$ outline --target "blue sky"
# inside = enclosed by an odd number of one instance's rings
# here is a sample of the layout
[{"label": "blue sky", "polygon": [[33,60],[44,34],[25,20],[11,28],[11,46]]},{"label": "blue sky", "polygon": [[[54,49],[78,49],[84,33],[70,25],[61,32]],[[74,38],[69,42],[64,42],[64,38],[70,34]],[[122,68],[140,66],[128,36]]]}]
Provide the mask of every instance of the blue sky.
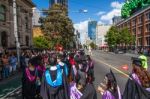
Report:
[{"label": "blue sky", "polygon": [[[125,0],[68,0],[69,2],[69,15],[71,19],[72,19],[74,23],[77,23],[88,20],[89,18],[93,20],[99,21],[99,23],[110,23],[109,21],[105,19],[105,21],[103,18],[101,19],[102,16],[106,15],[114,9],[116,9],[110,5],[114,2],[117,2],[116,5],[119,6],[118,4],[122,4]],[[48,8],[48,0],[32,0],[37,6],[38,9]],[[79,9],[84,9],[88,10],[88,13],[78,13],[75,11],[81,10]],[[97,15],[98,13],[99,11],[99,15]],[[118,15],[117,12],[116,15]]]},{"label": "blue sky", "polygon": [[[125,0],[68,0],[69,2],[69,16],[72,20],[74,24],[75,29],[79,31],[81,36],[80,36],[81,38],[80,39],[82,44],[86,41],[86,37],[88,30],[88,23],[89,19],[94,20],[98,22],[98,24],[112,24],[112,18],[115,16],[120,16],[121,14],[121,8]],[[48,0],[32,0],[37,6],[38,9],[48,8]],[[89,10],[88,11],[88,13],[74,13],[80,10],[81,9]]]}]

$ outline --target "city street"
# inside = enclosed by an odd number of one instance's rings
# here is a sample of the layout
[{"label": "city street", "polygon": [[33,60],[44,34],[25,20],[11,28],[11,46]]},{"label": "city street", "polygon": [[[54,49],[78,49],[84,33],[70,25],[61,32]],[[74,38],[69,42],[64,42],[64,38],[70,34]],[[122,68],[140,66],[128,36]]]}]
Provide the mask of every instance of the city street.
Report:
[{"label": "city street", "polygon": [[[104,77],[105,74],[109,72],[110,68],[110,65],[113,66],[112,69],[116,77],[118,84],[120,87],[122,93],[123,93],[126,82],[128,78],[123,74],[122,74],[114,69],[115,67],[118,70],[120,70],[124,72],[125,74],[129,74],[128,71],[123,70],[121,67],[126,64],[129,66],[129,71],[131,71],[131,67],[132,68],[130,64],[131,64],[131,60],[130,62],[131,56],[123,54],[118,54],[110,53],[99,51],[93,51],[93,53],[92,57],[94,61],[95,65],[95,77],[96,79],[94,83],[96,89],[99,84],[99,83],[103,81]],[[17,89],[11,92],[7,95],[4,97],[7,99],[21,99],[21,87],[19,87],[20,85],[16,88]],[[99,93],[97,93],[98,97],[98,99],[102,99],[99,97],[101,97]],[[15,84],[16,81],[12,82]]]}]

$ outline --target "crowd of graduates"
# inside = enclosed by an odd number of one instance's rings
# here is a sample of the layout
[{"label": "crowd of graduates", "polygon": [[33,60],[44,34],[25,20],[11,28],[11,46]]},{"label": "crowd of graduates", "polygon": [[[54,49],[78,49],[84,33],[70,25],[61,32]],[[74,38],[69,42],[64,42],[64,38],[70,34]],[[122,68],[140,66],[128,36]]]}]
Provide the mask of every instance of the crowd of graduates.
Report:
[{"label": "crowd of graduates", "polygon": [[123,94],[121,94],[120,89],[117,83],[115,76],[111,70],[110,69],[110,73],[105,74],[104,81],[97,87],[99,88],[95,88],[93,83],[95,79],[94,74],[94,63],[89,54],[87,56],[83,50],[77,50],[75,51],[58,51],[60,52],[53,51],[49,51],[39,52],[37,53],[29,59],[28,64],[23,70],[22,83],[22,93],[23,99],[97,99],[97,95],[96,90],[101,94],[102,98],[103,99],[150,99],[150,77],[149,73],[147,69],[143,68],[143,60],[139,58],[132,58],[132,65],[133,69],[131,75],[129,76],[129,80],[128,80]]},{"label": "crowd of graduates", "polygon": [[42,52],[38,53],[29,59],[28,64],[28,65],[24,70],[22,80],[22,93],[23,99],[97,99],[97,96],[96,91],[93,84],[94,78],[94,64],[90,56],[85,54],[86,53],[82,50],[78,50],[80,51],[59,51],[61,52],[52,51]]}]

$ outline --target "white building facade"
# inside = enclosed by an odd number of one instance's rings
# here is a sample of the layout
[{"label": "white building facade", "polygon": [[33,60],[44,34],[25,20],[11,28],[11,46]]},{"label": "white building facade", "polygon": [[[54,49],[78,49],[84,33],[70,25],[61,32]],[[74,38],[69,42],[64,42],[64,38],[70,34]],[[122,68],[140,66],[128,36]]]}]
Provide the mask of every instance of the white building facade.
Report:
[{"label": "white building facade", "polygon": [[105,41],[105,36],[110,28],[112,26],[110,25],[97,25],[96,30],[96,44],[98,47],[102,47],[107,45],[107,43]]}]

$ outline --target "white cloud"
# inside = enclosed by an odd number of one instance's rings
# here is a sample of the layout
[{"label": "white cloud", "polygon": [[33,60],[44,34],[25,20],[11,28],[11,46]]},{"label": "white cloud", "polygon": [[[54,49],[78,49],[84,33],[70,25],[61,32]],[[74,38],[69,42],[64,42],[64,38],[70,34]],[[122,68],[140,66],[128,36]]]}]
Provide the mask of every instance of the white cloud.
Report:
[{"label": "white cloud", "polygon": [[78,23],[74,24],[75,31],[76,30],[78,30],[80,34],[81,42],[83,44],[85,40],[86,35],[88,31],[88,20]]},{"label": "white cloud", "polygon": [[99,11],[99,12],[95,14],[98,16],[105,14],[105,12],[103,11]]},{"label": "white cloud", "polygon": [[117,1],[115,1],[111,3],[111,7],[118,9],[122,9],[121,8],[123,4],[124,3],[120,3]]},{"label": "white cloud", "polygon": [[100,17],[100,21],[104,21],[109,24],[112,24],[112,18],[115,16],[121,16],[121,8],[123,4],[123,3],[116,2],[112,2],[111,5],[111,6],[113,9],[112,10],[105,14]]},{"label": "white cloud", "polygon": [[100,21],[98,21],[98,25],[104,24],[104,22]]}]

